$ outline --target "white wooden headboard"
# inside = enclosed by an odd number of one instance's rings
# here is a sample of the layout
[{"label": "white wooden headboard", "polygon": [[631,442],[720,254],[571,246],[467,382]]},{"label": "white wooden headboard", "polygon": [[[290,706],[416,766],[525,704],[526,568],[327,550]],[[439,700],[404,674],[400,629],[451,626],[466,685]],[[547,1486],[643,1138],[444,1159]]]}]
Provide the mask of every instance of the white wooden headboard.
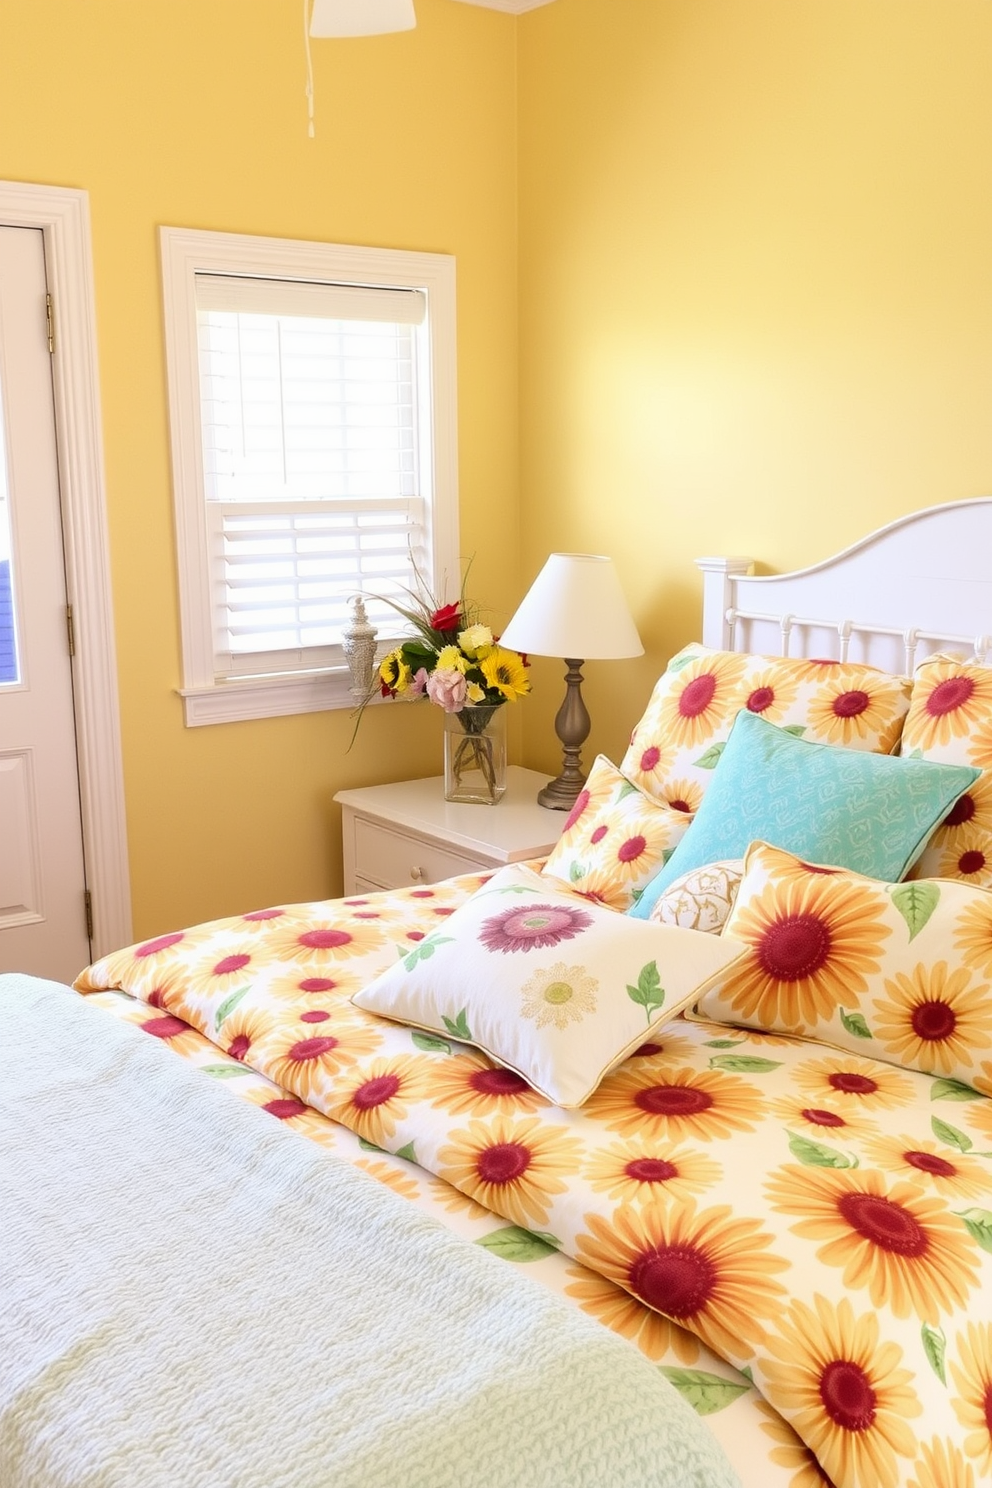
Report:
[{"label": "white wooden headboard", "polygon": [[696,560],[704,575],[703,642],[718,649],[864,661],[888,671],[908,674],[927,654],[944,649],[985,661],[992,650],[992,496],[931,507],[898,519],[836,555],[811,567],[782,575],[754,576],[750,558],[703,558]]}]

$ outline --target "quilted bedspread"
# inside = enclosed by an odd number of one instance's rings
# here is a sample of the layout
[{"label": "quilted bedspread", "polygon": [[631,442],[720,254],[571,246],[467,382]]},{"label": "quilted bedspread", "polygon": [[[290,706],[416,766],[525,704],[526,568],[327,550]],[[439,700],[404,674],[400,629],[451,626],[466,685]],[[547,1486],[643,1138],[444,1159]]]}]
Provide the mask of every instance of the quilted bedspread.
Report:
[{"label": "quilted bedspread", "polygon": [[4,1488],[173,1488],[363,1487],[378,1483],[404,1488],[518,1487],[553,1482],[584,1488],[732,1488],[735,1478],[724,1456],[689,1406],[637,1353],[538,1285],[520,1280],[389,1191],[224,1093],[126,1024],[114,1022],[57,984],[0,977],[0,1011],[8,1054],[0,1096],[5,1153],[0,1182],[4,1254],[0,1277],[0,1463]]},{"label": "quilted bedspread", "polygon": [[656,1358],[669,1349],[688,1373],[715,1353],[743,1372],[807,1446],[799,1449],[786,1428],[775,1450],[793,1488],[813,1488],[826,1475],[840,1488],[979,1488],[992,1474],[992,1102],[966,1087],[809,1042],[707,1023],[674,1022],[615,1071],[581,1110],[562,1112],[468,1046],[383,1022],[352,1007],[349,994],[419,944],[480,882],[470,878],[435,887],[330,904],[285,906],[177,932],[106,957],[79,979],[80,990],[122,989],[148,1006],[145,1030],[176,1043],[204,1035],[226,1056],[222,1066],[252,1068],[285,1091],[283,1114],[321,1111],[375,1147],[413,1160],[513,1226],[578,1263],[569,1289],[584,1309],[625,1333]]}]

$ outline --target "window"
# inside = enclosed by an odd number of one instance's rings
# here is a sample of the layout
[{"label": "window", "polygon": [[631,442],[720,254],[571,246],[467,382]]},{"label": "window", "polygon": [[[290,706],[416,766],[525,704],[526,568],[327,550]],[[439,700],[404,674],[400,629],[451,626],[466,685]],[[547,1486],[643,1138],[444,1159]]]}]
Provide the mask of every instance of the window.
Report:
[{"label": "window", "polygon": [[187,725],[353,705],[341,641],[351,597],[360,592],[383,641],[396,631],[396,615],[371,597],[414,582],[414,568],[436,590],[458,574],[453,260],[444,256],[162,229],[162,248]]}]

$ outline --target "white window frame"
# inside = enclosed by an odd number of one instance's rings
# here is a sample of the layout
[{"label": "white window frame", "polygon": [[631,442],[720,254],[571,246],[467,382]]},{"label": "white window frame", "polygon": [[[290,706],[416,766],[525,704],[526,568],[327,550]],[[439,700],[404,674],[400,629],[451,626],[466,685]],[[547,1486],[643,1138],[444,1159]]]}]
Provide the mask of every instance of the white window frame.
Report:
[{"label": "white window frame", "polygon": [[197,273],[234,274],[423,290],[427,298],[433,445],[428,483],[433,493],[427,538],[431,572],[425,576],[437,590],[459,580],[455,296],[455,262],[452,256],[162,227],[160,231],[183,663],[183,696],[187,727],[354,706],[350,674],[344,661],[330,667],[223,678],[216,675],[201,434],[195,284]]}]

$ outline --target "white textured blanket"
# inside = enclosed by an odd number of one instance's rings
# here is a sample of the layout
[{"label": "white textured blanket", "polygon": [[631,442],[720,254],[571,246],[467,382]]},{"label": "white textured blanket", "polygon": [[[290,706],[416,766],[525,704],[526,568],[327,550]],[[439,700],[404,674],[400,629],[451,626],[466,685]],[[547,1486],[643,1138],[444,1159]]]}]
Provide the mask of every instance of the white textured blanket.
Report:
[{"label": "white textured blanket", "polygon": [[0,1482],[3,1488],[449,1488],[730,1488],[735,1476],[703,1423],[633,1348],[489,1255],[453,1236],[401,1199],[252,1107],[236,1102],[135,1027],[119,1023],[63,986],[0,975]]}]

